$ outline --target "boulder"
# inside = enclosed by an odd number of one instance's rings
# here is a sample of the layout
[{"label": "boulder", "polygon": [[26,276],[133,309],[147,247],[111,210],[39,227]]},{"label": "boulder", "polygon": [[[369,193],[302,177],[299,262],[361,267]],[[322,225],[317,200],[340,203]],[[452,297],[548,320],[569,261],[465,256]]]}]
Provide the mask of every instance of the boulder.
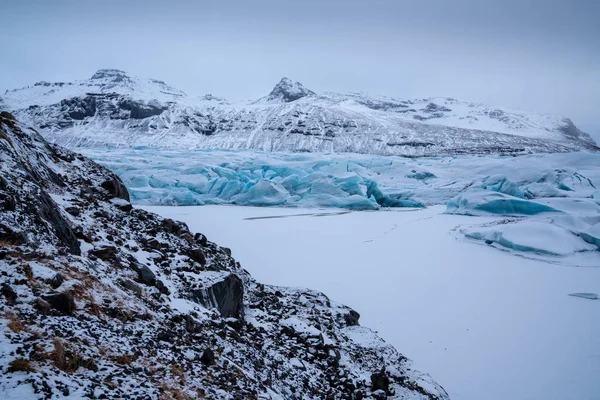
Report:
[{"label": "boulder", "polygon": [[125,186],[121,180],[114,174],[111,179],[104,181],[100,186],[107,191],[108,191],[111,197],[124,199],[129,202],[130,200],[129,194]]},{"label": "boulder", "polygon": [[118,250],[115,246],[103,246],[96,248],[89,251],[89,255],[93,255],[102,260],[107,261],[114,258]]},{"label": "boulder", "polygon": [[201,356],[200,361],[206,366],[208,366],[216,364],[215,356],[213,351],[209,348],[206,348],[203,352]]},{"label": "boulder", "polygon": [[142,283],[149,286],[153,286],[156,285],[156,277],[154,273],[150,270],[150,268],[144,265],[142,265],[137,269],[138,275],[138,280]]},{"label": "boulder", "polygon": [[56,275],[49,280],[49,282],[48,282],[53,289],[56,289],[61,286],[64,281],[65,280],[63,275],[59,273],[56,274]]},{"label": "boulder", "polygon": [[243,301],[244,289],[242,280],[236,274],[229,274],[222,279],[205,288],[192,291],[191,296],[191,300],[196,302],[207,308],[216,308],[224,318],[235,318],[243,320],[244,308]]},{"label": "boulder", "polygon": [[390,380],[384,368],[382,370],[371,375],[371,382],[373,391],[382,390],[387,393],[389,393]]},{"label": "boulder", "polygon": [[0,293],[5,297],[7,302],[9,305],[13,305],[16,301],[17,295],[13,288],[7,284],[3,283],[0,289]]},{"label": "boulder", "polygon": [[353,310],[350,310],[349,313],[344,315],[344,319],[347,325],[350,326],[355,326],[359,325],[359,321],[360,315],[359,313]]},{"label": "boulder", "polygon": [[57,294],[50,294],[41,296],[43,300],[50,304],[51,307],[56,310],[63,314],[71,315],[75,309],[75,302],[73,296],[67,293],[59,293]]},{"label": "boulder", "polygon": [[188,253],[188,256],[193,260],[197,262],[202,265],[206,265],[206,258],[204,253],[202,249],[198,248],[193,248],[195,249],[191,249]]}]

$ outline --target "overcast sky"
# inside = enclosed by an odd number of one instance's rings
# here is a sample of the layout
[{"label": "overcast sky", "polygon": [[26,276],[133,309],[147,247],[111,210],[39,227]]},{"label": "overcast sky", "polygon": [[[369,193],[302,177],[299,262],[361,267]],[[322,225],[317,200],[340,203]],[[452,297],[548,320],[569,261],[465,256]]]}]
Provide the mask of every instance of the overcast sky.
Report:
[{"label": "overcast sky", "polygon": [[444,96],[518,109],[570,116],[578,126],[600,139],[600,0],[381,0],[297,1],[273,0],[191,1],[59,1],[3,0],[0,15],[0,35],[2,42],[0,69],[0,92],[40,81],[63,81],[88,78],[99,68],[120,68],[132,75],[160,79],[192,95],[210,93],[232,99],[257,98],[267,93],[283,75],[299,81],[314,91],[360,91],[403,98]]}]

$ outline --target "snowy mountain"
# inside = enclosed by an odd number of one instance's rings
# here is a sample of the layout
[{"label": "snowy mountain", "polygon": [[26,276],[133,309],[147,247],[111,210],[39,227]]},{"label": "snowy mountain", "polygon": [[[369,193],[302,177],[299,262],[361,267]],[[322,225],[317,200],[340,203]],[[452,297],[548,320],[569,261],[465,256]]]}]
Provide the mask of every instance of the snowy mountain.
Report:
[{"label": "snowy mountain", "polygon": [[535,152],[561,152],[598,149],[590,136],[578,129],[568,118],[511,111],[445,98],[404,100],[353,93],[348,94],[326,93],[319,95],[284,77],[266,97],[247,103],[232,103],[214,96],[192,97],[160,81],[134,78],[119,70],[99,70],[88,80],[56,83],[38,82],[34,86],[8,91],[3,95],[4,108],[11,111],[23,121],[39,128],[42,135],[50,141],[70,147],[95,146],[125,147],[144,146],[195,149],[211,148],[301,152],[349,152],[384,155],[425,156],[464,154],[519,154]]},{"label": "snowy mountain", "polygon": [[0,118],[0,295],[2,333],[0,337],[0,392],[6,399],[94,398],[169,399],[324,399],[375,399],[390,398],[423,400],[448,399],[448,394],[427,375],[414,371],[412,363],[358,322],[360,314],[312,290],[269,286],[258,283],[231,256],[231,251],[207,240],[203,234],[191,232],[186,225],[130,206],[128,193],[121,181],[105,168],[80,155],[46,142],[37,132],[17,122],[11,114],[2,111]]}]

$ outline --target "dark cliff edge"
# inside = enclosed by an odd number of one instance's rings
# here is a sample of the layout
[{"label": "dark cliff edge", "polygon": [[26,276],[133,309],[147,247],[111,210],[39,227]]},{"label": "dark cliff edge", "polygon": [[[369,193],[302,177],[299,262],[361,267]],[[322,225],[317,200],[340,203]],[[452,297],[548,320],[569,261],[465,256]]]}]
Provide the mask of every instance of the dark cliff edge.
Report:
[{"label": "dark cliff edge", "polygon": [[447,393],[427,375],[413,370],[409,361],[367,328],[359,326],[357,313],[315,291],[268,286],[256,282],[231,256],[230,250],[209,241],[203,234],[190,232],[187,225],[131,207],[126,188],[114,174],[85,157],[46,142],[35,130],[19,124],[10,113],[0,113],[0,327],[0,392],[6,397],[36,398],[219,399],[448,399]]}]

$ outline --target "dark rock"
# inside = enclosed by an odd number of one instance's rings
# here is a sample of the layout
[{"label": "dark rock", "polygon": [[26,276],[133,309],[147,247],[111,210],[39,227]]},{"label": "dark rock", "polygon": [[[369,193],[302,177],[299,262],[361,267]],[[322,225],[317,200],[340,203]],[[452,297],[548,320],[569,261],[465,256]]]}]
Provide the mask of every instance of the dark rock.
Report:
[{"label": "dark rock", "polygon": [[52,308],[62,313],[67,315],[71,315],[75,309],[75,302],[73,296],[67,293],[59,293],[57,294],[52,294],[41,296],[43,300],[49,303]]},{"label": "dark rock", "polygon": [[188,256],[193,260],[204,266],[206,263],[206,258],[204,253],[202,249],[198,248],[194,248],[188,252]]},{"label": "dark rock", "polygon": [[173,341],[174,337],[173,333],[166,331],[162,331],[158,333],[157,338],[158,341],[171,342]]},{"label": "dark rock", "polygon": [[139,296],[142,294],[142,290],[140,286],[134,282],[129,279],[119,279],[119,284],[124,288],[134,293]]},{"label": "dark rock", "polygon": [[185,315],[184,319],[185,321],[185,327],[186,331],[190,333],[194,333],[196,331],[197,325],[195,321],[192,316],[188,315]]},{"label": "dark rock", "polygon": [[115,198],[120,198],[125,200],[129,202],[130,200],[129,194],[125,186],[121,180],[115,175],[113,175],[112,178],[102,183],[101,187],[109,192],[110,195]]},{"label": "dark rock", "polygon": [[130,118],[135,119],[142,119],[150,117],[160,115],[167,108],[151,104],[147,104],[129,99],[120,99],[118,105],[122,109],[130,111]]},{"label": "dark rock", "polygon": [[88,254],[93,255],[102,260],[107,261],[113,259],[117,253],[118,249],[114,246],[103,246],[90,250]]},{"label": "dark rock", "polygon": [[235,318],[227,318],[225,322],[227,325],[237,331],[241,330],[243,326],[243,321],[240,320]]},{"label": "dark rock", "polygon": [[226,318],[231,317],[243,320],[244,307],[243,303],[244,289],[242,280],[236,274],[229,274],[223,279],[206,288],[196,290],[191,293],[191,300],[196,302],[207,308],[215,308],[220,312],[221,316]]},{"label": "dark rock", "polygon": [[162,294],[169,295],[170,293],[169,289],[166,286],[161,280],[157,279],[156,278],[156,283],[155,285],[156,287]]},{"label": "dark rock", "polygon": [[208,244],[208,240],[205,235],[204,235],[200,233],[196,233],[194,236],[194,239],[200,243],[200,245],[205,246]]},{"label": "dark rock", "polygon": [[59,241],[59,243],[68,248],[71,253],[77,255],[81,254],[79,243],[68,221],[63,216],[54,202],[45,191],[41,191],[39,197],[36,202],[37,208],[37,214],[44,220],[48,222],[53,229],[55,234]]},{"label": "dark rock", "polygon": [[73,231],[76,237],[77,238],[82,240],[88,243],[91,243],[92,241],[91,237],[86,234],[80,226],[77,226]]},{"label": "dark rock", "polygon": [[41,298],[36,298],[33,304],[34,308],[39,312],[45,315],[46,314],[50,311],[51,307],[51,305],[46,301]]},{"label": "dark rock", "polygon": [[344,319],[347,325],[350,326],[355,326],[359,325],[359,321],[360,315],[359,313],[353,310],[350,310],[349,313],[344,315]]},{"label": "dark rock", "polygon": [[122,211],[126,212],[130,212],[133,208],[132,204],[130,203],[125,203],[123,204],[117,204],[116,207]]},{"label": "dark rock", "polygon": [[382,390],[389,394],[390,379],[383,367],[382,370],[371,375],[371,382],[373,391]]},{"label": "dark rock", "polygon": [[156,250],[160,250],[162,247],[162,243],[160,242],[155,238],[152,238],[146,241],[146,245],[151,248]]},{"label": "dark rock", "polygon": [[56,289],[61,286],[65,279],[64,278],[62,274],[58,273],[52,278],[51,278],[49,282],[48,282],[53,289]]},{"label": "dark rock", "polygon": [[167,218],[162,221],[162,224],[165,229],[169,232],[179,236],[183,233],[188,232],[189,232],[189,229],[185,223],[177,221],[172,220]]},{"label": "dark rock", "polygon": [[28,238],[26,233],[22,231],[16,231],[7,226],[0,224],[0,241],[4,243],[9,244],[19,245],[24,244],[28,242]]},{"label": "dark rock", "polygon": [[138,276],[139,282],[149,286],[155,286],[156,284],[156,276],[147,266],[143,265],[141,266],[140,266],[137,272],[138,272]]},{"label": "dark rock", "polygon": [[203,352],[201,356],[200,361],[206,366],[215,365],[216,363],[214,352],[209,348],[206,348]]},{"label": "dark rock", "polygon": [[12,288],[12,287],[5,283],[1,285],[0,292],[4,297],[5,297],[8,304],[11,305],[15,304],[17,298],[17,294],[16,293]]},{"label": "dark rock", "polygon": [[81,212],[81,210],[77,207],[69,207],[65,208],[65,211],[74,216],[79,216]]}]

